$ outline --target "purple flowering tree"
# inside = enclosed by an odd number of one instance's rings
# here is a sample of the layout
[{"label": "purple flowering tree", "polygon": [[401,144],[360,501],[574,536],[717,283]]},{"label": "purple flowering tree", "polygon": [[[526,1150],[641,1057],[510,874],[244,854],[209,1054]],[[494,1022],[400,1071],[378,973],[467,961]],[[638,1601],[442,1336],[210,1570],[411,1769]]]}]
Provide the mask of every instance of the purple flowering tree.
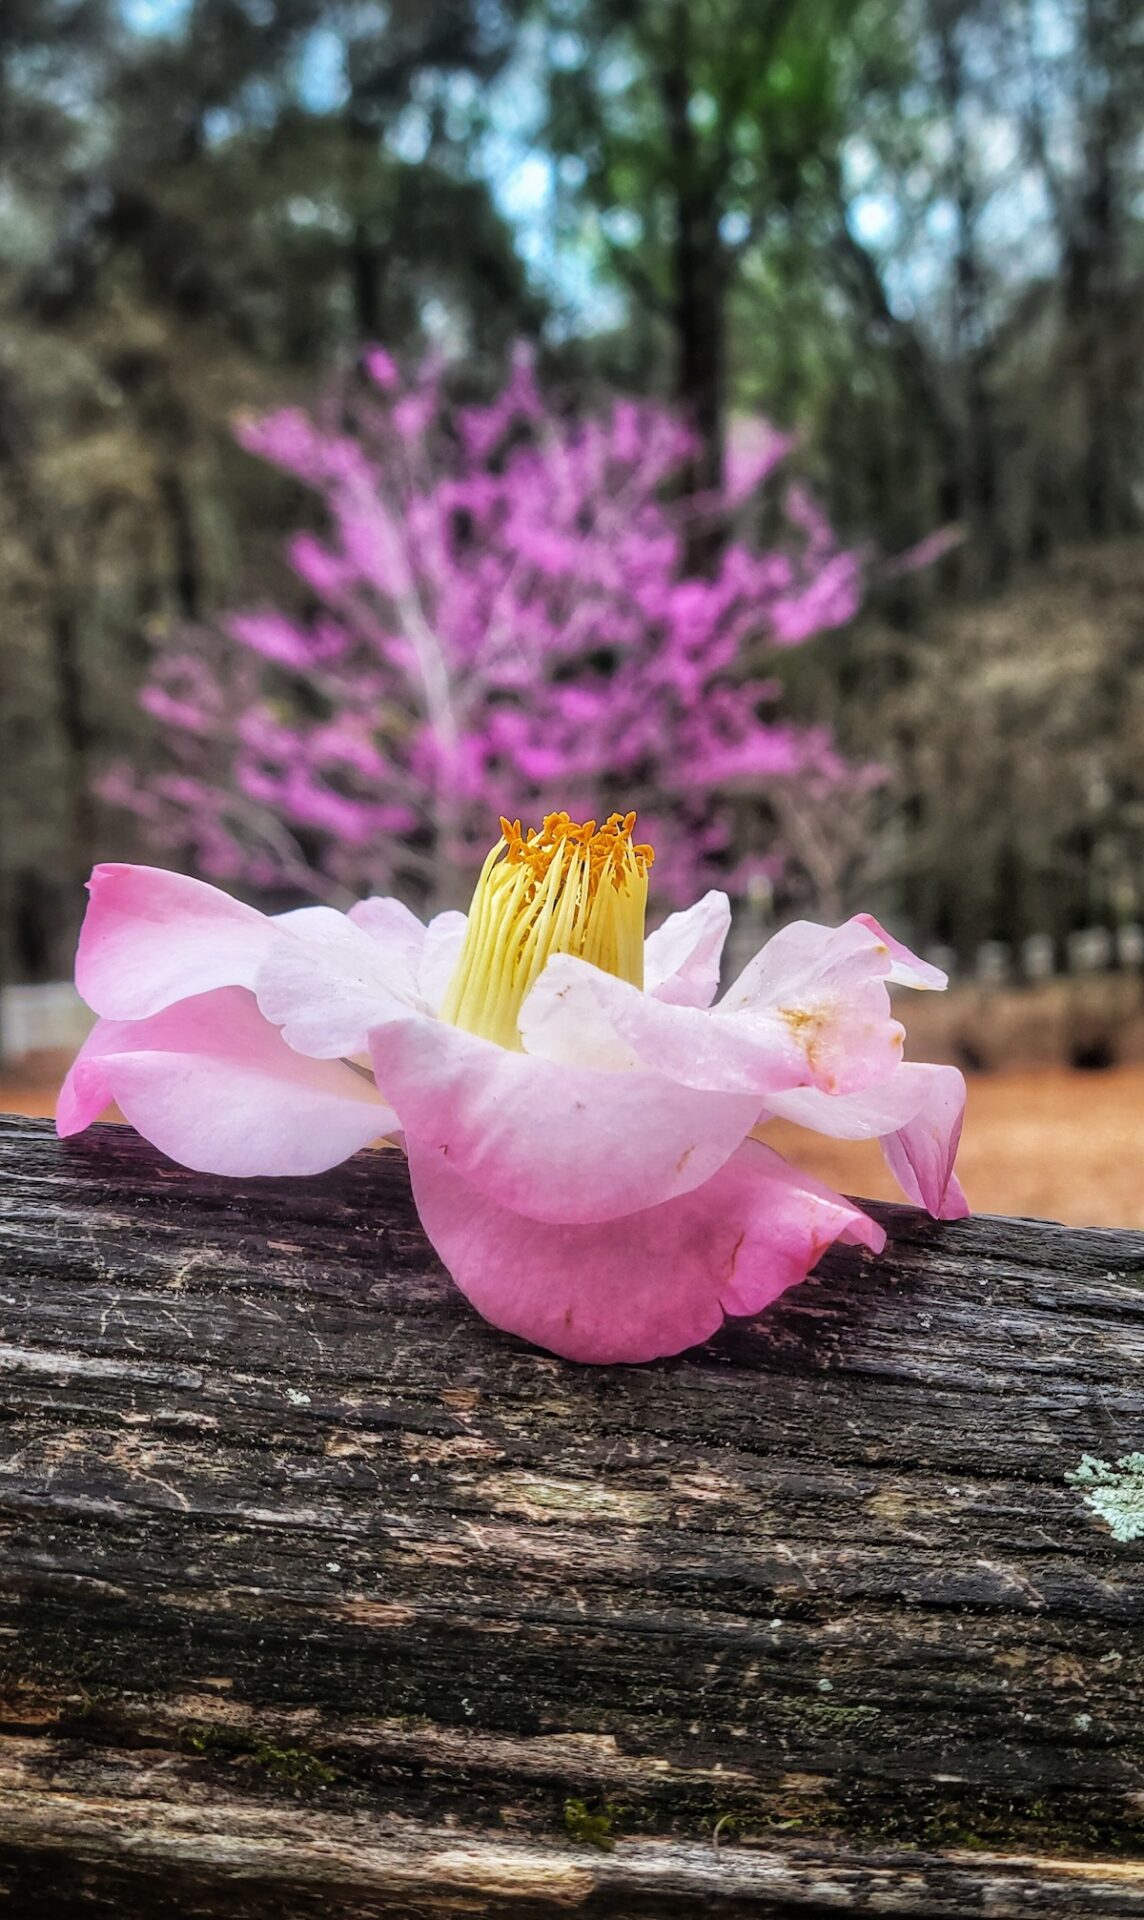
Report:
[{"label": "purple flowering tree", "polygon": [[[371,389],[357,404],[352,432],[289,409],[242,426],[243,446],[306,484],[321,500],[321,532],[299,532],[288,545],[295,610],[262,609],[231,616],[220,633],[185,636],[159,655],[142,701],[163,731],[165,765],[144,777],[120,768],[104,782],[104,793],[137,813],[157,848],[185,855],[209,878],[344,903],[367,892],[396,892],[426,908],[462,903],[501,814],[529,819],[561,807],[582,818],[635,808],[658,854],[653,879],[662,904],[682,904],[713,883],[739,896],[800,863],[780,822],[820,820],[827,841],[874,774],[843,762],[828,731],[777,718],[778,685],[765,671],[767,656],[850,620],[861,600],[861,568],[798,486],[785,490],[783,545],[762,552],[740,532],[789,443],[762,424],[734,448],[720,497],[684,500],[677,482],[694,449],[688,431],[661,405],[622,399],[592,418],[566,418],[544,402],[523,356],[494,404],[460,409],[449,404],[439,368],[424,366],[408,381],[379,348],[365,356]],[[689,566],[693,530],[718,524],[717,562],[701,574]],[[823,891],[803,860],[808,892]]]}]

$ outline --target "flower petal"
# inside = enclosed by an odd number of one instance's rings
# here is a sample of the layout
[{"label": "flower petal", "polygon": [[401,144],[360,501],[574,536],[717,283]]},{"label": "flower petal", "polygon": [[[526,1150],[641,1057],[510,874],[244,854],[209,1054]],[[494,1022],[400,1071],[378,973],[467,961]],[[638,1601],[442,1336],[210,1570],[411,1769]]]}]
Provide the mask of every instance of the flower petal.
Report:
[{"label": "flower petal", "polygon": [[887,982],[892,964],[889,949],[878,931],[855,918],[834,929],[807,922],[795,922],[776,933],[752,959],[713,1011],[720,1014],[773,1012],[790,1024],[804,1048],[810,1069],[807,1080],[830,1094],[845,1094],[887,1078],[899,1064],[905,1030],[891,1017]]},{"label": "flower petal", "polygon": [[436,1013],[442,1002],[450,980],[459,960],[469,921],[466,914],[453,910],[440,913],[430,920],[425,930],[425,938],[417,978],[418,990],[421,1000],[431,1012]]},{"label": "flower petal", "polygon": [[58,1136],[65,1138],[84,1130],[113,1102],[104,1056],[104,1049],[110,1038],[134,1023],[97,1020],[66,1075],[57,1100],[56,1123]]},{"label": "flower petal", "polygon": [[888,1165],[911,1202],[925,1207],[936,1218],[952,1220],[965,1217],[970,1209],[953,1169],[961,1133],[967,1094],[962,1072],[952,1066],[905,1063],[899,1072],[922,1090],[919,1105],[910,1121],[882,1139],[882,1150]]},{"label": "flower petal", "polygon": [[828,1136],[846,1140],[880,1139],[911,1122],[926,1099],[926,1086],[912,1072],[913,1063],[901,1063],[893,1075],[876,1085],[849,1095],[831,1095],[814,1088],[802,1088],[767,1096],[768,1116],[780,1118]]},{"label": "flower petal", "polygon": [[755,1095],[761,1104],[773,1094],[812,1084],[829,1094],[846,1093],[891,1076],[900,1063],[904,1029],[892,1018],[885,980],[889,964],[888,949],[867,929],[852,921],[838,930],[796,925],[773,937],[719,1004],[709,1009],[669,1004],[569,955],[554,955],[526,999],[518,1024],[527,1051],[570,1064],[586,1061],[619,1069],[638,1061],[686,1086],[707,1091]]},{"label": "flower petal", "polygon": [[[604,982],[614,979],[575,955],[550,956],[541,974],[524,999],[517,1021],[524,1049],[529,1055],[571,1067],[589,1067],[614,1072],[642,1071],[646,1063],[621,1030],[621,1021],[616,1018],[616,1004],[631,998],[641,1010],[646,999],[651,1009],[647,1024],[666,1026],[669,1042],[679,1032],[666,1005],[626,982],[612,982],[621,992],[613,997]],[[701,1043],[709,1016],[692,1010],[691,1021]],[[655,1062],[671,1072],[670,1050],[660,1052]],[[649,1036],[644,1052],[655,1056],[654,1034]],[[686,1049],[686,1040],[677,1040],[677,1049]]]},{"label": "flower petal", "polygon": [[[426,930],[409,914],[418,936],[416,949],[405,925],[377,912],[364,921],[328,908],[313,908],[297,931],[276,928],[254,982],[260,1010],[268,1021],[280,1028],[288,1045],[303,1054],[325,1060],[365,1053],[371,1027],[420,1003],[417,991],[417,970]],[[370,901],[369,908],[397,906],[398,902]]]},{"label": "flower petal", "polygon": [[417,973],[421,962],[426,932],[425,926],[405,904],[394,897],[371,897],[351,907],[347,917],[353,924],[366,932],[384,957],[387,969],[394,986],[404,997],[413,998],[416,992]]},{"label": "flower petal", "polygon": [[507,1049],[455,1027],[429,1019],[405,1018],[384,1024],[369,1036],[375,1074],[409,1141],[417,1141],[423,1162],[435,1153],[475,1188],[511,1209],[534,1218],[565,1223],[607,1220],[701,1185],[735,1150],[758,1115],[757,1098],[694,1092],[651,1070],[622,1073],[564,1064]]},{"label": "flower petal", "polygon": [[602,1224],[554,1226],[517,1215],[467,1183],[440,1155],[410,1143],[410,1166],[414,1195],[425,1231],[457,1284],[478,1310],[495,1325],[568,1358],[588,1362],[640,1362],[676,1353],[713,1335],[726,1313],[753,1315],[806,1275],[829,1245],[844,1237],[880,1252],[886,1235],[855,1206],[788,1167],[773,1150],[747,1140],[703,1186],[663,1204]]},{"label": "flower petal", "polygon": [[913,1204],[927,1207],[937,1218],[962,1218],[970,1210],[953,1170],[967,1095],[963,1077],[956,1068],[904,1061],[888,1081],[849,1096],[829,1096],[815,1089],[799,1089],[768,1098],[768,1114],[832,1137],[846,1140],[879,1139],[889,1167]]},{"label": "flower petal", "polygon": [[90,899],[80,938],[76,964],[76,985],[83,999],[102,1017],[119,1020],[144,1018],[182,999],[223,986],[250,986],[273,930],[267,917],[208,884],[164,869],[122,864],[97,865],[88,884]]},{"label": "flower petal", "polygon": [[645,991],[670,1004],[707,1008],[718,990],[722,952],[732,922],[728,895],[713,889],[687,910],[671,914],[658,929],[650,934],[645,943]]},{"label": "flower petal", "polygon": [[344,1064],[313,1060],[292,1051],[259,1012],[252,993],[225,987],[185,1000],[142,1021],[100,1021],[74,1064],[60,1097],[56,1126],[63,1136],[83,1129],[113,1099],[136,1130],[169,1157],[197,1171],[234,1176],[313,1174],[331,1167],[396,1127],[396,1117],[384,1106],[374,1086]]},{"label": "flower petal", "polygon": [[940,969],[915,955],[906,947],[887,933],[870,914],[856,915],[857,922],[871,930],[888,949],[892,963],[888,976],[889,984],[908,986],[918,990],[943,991],[948,985],[948,976]]},{"label": "flower petal", "polygon": [[320,931],[328,915],[335,910],[323,905],[314,905],[291,909],[269,916],[272,926],[305,936],[307,931],[313,928]]},{"label": "flower petal", "polygon": [[666,1003],[572,955],[554,955],[524,1001],[519,1018],[519,1030],[527,1053],[569,1066],[589,1065],[618,1070],[656,1070],[681,1087],[753,1098],[756,1110],[774,1090],[804,1085],[810,1075],[805,1051],[791,1025],[766,1008],[758,1014],[721,1017],[718,1010]]}]

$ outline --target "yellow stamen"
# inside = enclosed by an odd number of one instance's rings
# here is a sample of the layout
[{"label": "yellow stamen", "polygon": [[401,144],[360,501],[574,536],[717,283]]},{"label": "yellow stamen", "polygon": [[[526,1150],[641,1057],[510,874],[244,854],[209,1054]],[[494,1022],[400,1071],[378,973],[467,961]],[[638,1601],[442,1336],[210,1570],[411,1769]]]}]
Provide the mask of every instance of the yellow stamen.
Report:
[{"label": "yellow stamen", "polygon": [[466,938],[438,1017],[517,1051],[521,1045],[517,1022],[521,1004],[552,954],[577,955],[602,970],[642,988],[647,876],[654,857],[652,847],[631,841],[636,813],[614,814],[598,829],[594,820],[577,825],[564,812],[548,815],[540,828],[522,832],[520,821],[501,820],[502,835],[485,861],[472,901]]}]

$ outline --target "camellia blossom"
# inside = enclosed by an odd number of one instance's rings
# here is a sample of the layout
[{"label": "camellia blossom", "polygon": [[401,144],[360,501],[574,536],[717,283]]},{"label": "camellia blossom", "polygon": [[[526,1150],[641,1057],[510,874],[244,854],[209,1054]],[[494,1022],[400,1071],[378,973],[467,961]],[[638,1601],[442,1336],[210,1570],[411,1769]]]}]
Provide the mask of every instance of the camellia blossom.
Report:
[{"label": "camellia blossom", "polygon": [[885,1233],[853,1203],[790,1166],[755,1133],[773,1115],[843,1138],[877,1137],[907,1197],[947,1220],[968,1211],[953,1169],[966,1091],[957,1069],[903,1061],[903,1029],[890,1010],[889,984],[941,988],[945,979],[861,915],[834,929],[803,922],[777,932],[716,1001],[730,903],[715,891],[644,937],[650,847],[633,841],[634,814],[578,825],[559,812],[531,832],[508,820],[484,865],[468,915],[444,912],[424,926],[395,898],[366,899],[345,914],[321,905],[270,918],[205,883],[163,870],[113,864],[95,868],[77,960],[77,987],[99,1019],[68,1075],[57,1110],[61,1136],[86,1128],[110,1102],[162,1152],[194,1170],[238,1177],[314,1174],[387,1137],[402,1144],[425,1232],[461,1290],[489,1321],[576,1361],[641,1361],[678,1352],[712,1335],[726,1314],[753,1315],[806,1274],[838,1240],[881,1251]]}]

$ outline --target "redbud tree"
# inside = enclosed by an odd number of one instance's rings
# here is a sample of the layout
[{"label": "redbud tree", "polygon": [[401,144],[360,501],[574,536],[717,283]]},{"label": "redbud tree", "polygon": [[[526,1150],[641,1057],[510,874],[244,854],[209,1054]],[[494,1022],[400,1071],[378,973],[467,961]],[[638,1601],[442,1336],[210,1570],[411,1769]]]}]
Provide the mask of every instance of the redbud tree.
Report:
[{"label": "redbud tree", "polygon": [[566,415],[544,400],[525,357],[492,405],[451,405],[442,369],[425,365],[406,379],[379,348],[364,356],[369,386],[335,425],[293,408],[242,425],[245,449],[304,483],[319,504],[313,527],[289,541],[290,606],[235,613],[215,633],[184,634],[160,651],[141,700],[161,730],[162,763],[148,775],[117,769],[103,790],[138,815],[152,843],[215,881],[343,904],[368,892],[400,894],[422,909],[463,902],[501,814],[530,821],[562,807],[581,819],[637,808],[640,835],[657,847],[653,883],[662,906],[684,903],[712,884],[738,895],[778,879],[793,857],[778,824],[853,817],[853,799],[873,777],[843,761],[828,730],[781,719],[766,657],[850,620],[861,600],[861,569],[799,486],[784,491],[781,544],[763,549],[742,531],[758,519],[757,497],[790,444],[762,425],[735,448],[718,498],[684,498],[678,482],[693,450],[688,430],[662,405],[622,398],[590,417]]}]

